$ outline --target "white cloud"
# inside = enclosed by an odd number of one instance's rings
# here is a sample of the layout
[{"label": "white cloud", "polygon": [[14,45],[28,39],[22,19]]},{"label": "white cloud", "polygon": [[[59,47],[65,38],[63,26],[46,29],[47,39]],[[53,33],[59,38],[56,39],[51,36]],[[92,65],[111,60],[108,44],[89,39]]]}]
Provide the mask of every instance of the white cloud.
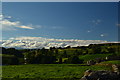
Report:
[{"label": "white cloud", "polygon": [[2,20],[3,16],[4,15],[0,14],[0,20]]},{"label": "white cloud", "polygon": [[13,17],[11,16],[5,16],[2,14],[0,14],[0,19],[5,19],[5,18],[9,19]]},{"label": "white cloud", "polygon": [[16,27],[27,29],[35,29],[33,28],[28,26],[22,25],[23,26],[18,26]]},{"label": "white cloud", "polygon": [[8,16],[5,18],[12,18],[12,16]]},{"label": "white cloud", "polygon": [[104,34],[99,35],[102,37],[104,37]]},{"label": "white cloud", "polygon": [[[27,29],[35,29],[33,28],[28,26],[22,25],[20,25],[22,24],[18,21],[13,22],[6,19],[5,19],[1,21],[2,27],[3,30],[10,30],[15,28],[15,27]],[[7,28],[8,28],[9,29],[7,29]]]},{"label": "white cloud", "polygon": [[3,26],[0,26],[2,30],[5,30],[3,31],[8,30],[17,30],[17,28],[28,29],[33,29],[44,28],[42,27],[47,28],[56,29],[60,29],[64,27],[57,26],[47,27],[48,26],[36,25],[31,24],[25,25],[23,24],[19,21],[11,21],[13,17],[11,16],[5,16],[1,14],[0,15],[0,24]]},{"label": "white cloud", "polygon": [[92,31],[89,30],[86,32],[90,33]]},{"label": "white cloud", "polygon": [[99,35],[102,37],[107,36],[104,34]]},{"label": "white cloud", "polygon": [[10,16],[6,16],[0,15],[0,19],[2,19],[0,22],[2,26],[0,26],[2,29],[3,30],[16,30],[16,28],[30,29],[34,29],[33,26],[25,25],[21,25],[23,24],[19,21],[11,21],[5,18],[13,18]]},{"label": "white cloud", "polygon": [[21,23],[17,21],[16,22],[12,22],[8,20],[7,21],[6,19],[2,21],[2,25],[5,26],[3,25],[10,26],[17,26]]},{"label": "white cloud", "polygon": [[90,44],[94,44],[107,42],[108,41],[96,40],[84,40],[70,39],[51,39],[53,38],[49,39],[51,38],[36,37],[18,37],[14,38],[10,38],[9,40],[2,40],[1,43],[3,47],[9,47],[22,48],[26,48],[30,49],[37,48],[41,48],[46,47],[44,48],[57,47],[65,47],[70,46],[74,47],[81,46],[86,46]]}]

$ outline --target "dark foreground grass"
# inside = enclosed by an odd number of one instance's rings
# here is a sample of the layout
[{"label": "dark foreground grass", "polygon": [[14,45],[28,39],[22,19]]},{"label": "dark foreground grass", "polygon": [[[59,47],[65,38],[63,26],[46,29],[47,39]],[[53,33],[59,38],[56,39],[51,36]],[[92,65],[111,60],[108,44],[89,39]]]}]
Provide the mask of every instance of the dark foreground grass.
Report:
[{"label": "dark foreground grass", "polygon": [[101,65],[97,66],[99,65],[88,66],[76,64],[32,64],[28,65],[15,65],[3,66],[2,69],[3,73],[2,71],[2,78],[26,78],[26,79],[27,80],[27,78],[33,78],[40,79],[40,78],[47,79],[49,78],[54,79],[58,79],[67,78],[65,79],[70,78],[68,79],[72,78],[70,79],[75,78],[81,78],[86,70],[88,69],[97,70],[111,70],[111,67],[107,66],[99,66]]}]

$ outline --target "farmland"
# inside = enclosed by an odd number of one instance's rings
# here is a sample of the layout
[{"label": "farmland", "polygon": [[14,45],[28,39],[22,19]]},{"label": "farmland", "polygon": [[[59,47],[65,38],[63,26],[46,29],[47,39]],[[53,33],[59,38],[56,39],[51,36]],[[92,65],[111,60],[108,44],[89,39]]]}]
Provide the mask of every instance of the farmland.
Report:
[{"label": "farmland", "polygon": [[120,60],[115,60],[113,61],[107,61],[101,63],[103,64],[119,64],[120,66]]},{"label": "farmland", "polygon": [[28,79],[26,78],[33,79],[69,79],[79,79],[83,76],[85,71],[89,69],[90,70],[96,71],[103,70],[112,71],[112,69],[111,65],[116,64],[116,65],[120,65],[120,56],[119,52],[120,50],[120,46],[117,45],[119,44],[94,44],[87,46],[77,47],[73,48],[73,47],[62,48],[58,48],[52,47],[49,49],[24,49],[18,50],[14,48],[4,48],[2,49],[2,53],[0,56],[2,56],[2,60],[3,64],[2,69],[2,76],[3,80],[6,80],[6,78],[14,78],[18,80],[18,78],[21,79]]},{"label": "farmland", "polygon": [[95,65],[91,66],[87,66],[80,64],[31,64],[27,65],[15,65],[3,66],[2,69],[3,70],[2,77],[5,78],[81,78],[83,75],[85,70],[89,69],[96,70],[111,70],[111,67],[107,66],[99,66]]}]

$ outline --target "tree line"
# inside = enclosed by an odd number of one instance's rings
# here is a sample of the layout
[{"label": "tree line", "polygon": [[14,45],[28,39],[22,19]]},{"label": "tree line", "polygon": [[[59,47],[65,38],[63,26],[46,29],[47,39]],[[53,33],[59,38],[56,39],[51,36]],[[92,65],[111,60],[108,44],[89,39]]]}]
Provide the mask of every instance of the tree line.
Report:
[{"label": "tree line", "polygon": [[2,51],[2,59],[3,65],[9,65],[26,64],[61,64],[63,63],[68,64],[66,63],[71,64],[82,64],[84,60],[80,59],[79,56],[89,54],[104,54],[113,53],[111,54],[118,52],[118,50],[120,50],[118,46],[119,46],[118,42],[116,45],[116,43],[113,43],[109,44],[90,44],[89,46],[85,46],[71,47],[69,46],[65,48],[58,47],[60,48],[51,47],[50,49],[41,48],[43,49],[23,49],[7,48],[1,47]]}]

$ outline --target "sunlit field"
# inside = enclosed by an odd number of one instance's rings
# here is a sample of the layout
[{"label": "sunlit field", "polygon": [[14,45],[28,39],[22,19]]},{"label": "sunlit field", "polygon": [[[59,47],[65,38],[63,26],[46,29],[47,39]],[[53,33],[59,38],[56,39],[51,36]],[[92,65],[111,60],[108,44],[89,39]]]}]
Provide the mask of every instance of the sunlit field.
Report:
[{"label": "sunlit field", "polygon": [[29,65],[16,65],[4,66],[2,67],[3,71],[2,76],[4,78],[44,78],[42,79],[49,78],[78,78],[78,79],[82,77],[85,71],[85,70],[89,69],[94,70],[111,70],[111,67],[107,66],[99,66],[95,65],[91,66],[87,66],[80,64],[82,65],[76,64],[31,64]]}]

